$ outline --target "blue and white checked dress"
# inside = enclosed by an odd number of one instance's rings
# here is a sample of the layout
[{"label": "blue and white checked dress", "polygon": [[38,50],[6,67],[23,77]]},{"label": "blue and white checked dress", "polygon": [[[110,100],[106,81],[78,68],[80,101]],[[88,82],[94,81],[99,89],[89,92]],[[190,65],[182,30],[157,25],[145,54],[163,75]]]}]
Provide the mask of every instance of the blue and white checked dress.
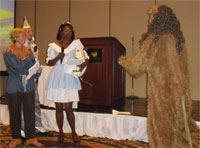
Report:
[{"label": "blue and white checked dress", "polygon": [[[56,102],[65,103],[69,102],[73,102],[73,108],[77,108],[77,106],[79,99],[78,91],[82,89],[81,87],[80,80],[72,75],[72,72],[76,65],[80,65],[80,64],[85,61],[78,59],[76,59],[75,56],[76,51],[79,50],[83,49],[83,46],[79,39],[75,39],[65,50],[64,49],[65,57],[63,58],[62,65],[60,60],[57,61],[51,72],[47,81],[46,87],[47,91],[47,99]],[[50,43],[48,49],[48,51],[46,61],[48,64],[48,61],[53,59],[58,56],[58,55],[61,51],[61,47],[59,46],[55,43]]]}]

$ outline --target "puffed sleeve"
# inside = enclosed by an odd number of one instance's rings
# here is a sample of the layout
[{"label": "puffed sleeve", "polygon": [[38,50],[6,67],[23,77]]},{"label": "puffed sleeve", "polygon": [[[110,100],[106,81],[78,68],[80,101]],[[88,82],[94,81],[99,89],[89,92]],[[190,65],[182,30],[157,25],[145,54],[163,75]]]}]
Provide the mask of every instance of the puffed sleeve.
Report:
[{"label": "puffed sleeve", "polygon": [[57,55],[54,49],[50,43],[48,47],[47,54],[46,62],[48,65],[48,62],[56,57]]}]

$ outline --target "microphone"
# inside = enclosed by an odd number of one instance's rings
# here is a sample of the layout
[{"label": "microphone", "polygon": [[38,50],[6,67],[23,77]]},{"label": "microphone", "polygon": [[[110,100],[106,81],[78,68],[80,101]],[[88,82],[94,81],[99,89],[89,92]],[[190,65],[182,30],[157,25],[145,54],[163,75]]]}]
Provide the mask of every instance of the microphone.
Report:
[{"label": "microphone", "polygon": [[37,46],[34,46],[33,50],[35,51],[33,52],[37,52],[38,49]]},{"label": "microphone", "polygon": [[[64,53],[64,47],[61,47],[61,52]],[[61,64],[62,64],[63,58],[59,59],[61,60]]]}]

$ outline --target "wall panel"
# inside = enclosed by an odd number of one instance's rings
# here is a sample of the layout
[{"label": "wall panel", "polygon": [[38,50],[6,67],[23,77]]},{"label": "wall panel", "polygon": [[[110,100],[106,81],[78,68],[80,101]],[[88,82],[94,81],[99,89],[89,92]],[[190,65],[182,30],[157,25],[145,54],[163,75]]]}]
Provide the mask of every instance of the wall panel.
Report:
[{"label": "wall panel", "polygon": [[22,27],[23,21],[24,16],[26,16],[29,23],[34,30],[35,24],[35,1],[33,0],[21,0],[19,1],[20,0],[16,1],[16,17],[15,24],[16,22],[16,27]]},{"label": "wall panel", "polygon": [[[131,0],[126,0],[122,1],[112,0],[111,3],[111,36],[113,36],[117,37],[126,48],[126,55],[133,55],[138,49],[139,48],[138,43],[140,39],[142,34],[147,30],[147,22],[148,16],[146,12],[149,7],[149,6],[154,4],[154,1],[150,0],[143,1]],[[127,72],[126,77],[126,96],[130,96],[133,94],[137,96],[144,97],[146,97],[145,90],[146,84],[146,80],[145,75],[142,76],[137,79],[134,79],[134,84],[133,88],[134,90],[134,94],[132,91],[132,78]]]},{"label": "wall panel", "polygon": [[75,0],[71,1],[71,23],[73,24],[75,31],[76,35],[78,38],[83,37],[105,37],[109,36],[109,0],[93,0],[95,1],[89,0]]},{"label": "wall panel", "polygon": [[69,0],[60,0],[56,1],[48,0],[37,0],[36,3],[36,40],[37,44],[39,47],[39,59],[41,64],[45,64],[45,60],[47,55],[47,51],[48,45],[51,41],[52,42],[56,41],[56,37],[57,31],[60,25],[61,24],[65,22],[69,21]]}]

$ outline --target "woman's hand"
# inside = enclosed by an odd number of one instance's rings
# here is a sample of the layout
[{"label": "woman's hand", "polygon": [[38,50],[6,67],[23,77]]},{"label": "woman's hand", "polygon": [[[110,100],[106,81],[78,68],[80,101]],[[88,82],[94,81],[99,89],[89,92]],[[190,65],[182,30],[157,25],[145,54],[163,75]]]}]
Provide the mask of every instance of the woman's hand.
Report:
[{"label": "woman's hand", "polygon": [[60,58],[58,59],[64,58],[65,54],[66,53],[60,52],[58,56]]},{"label": "woman's hand", "polygon": [[65,54],[62,52],[60,52],[58,56],[53,59],[49,61],[48,62],[49,67],[50,66],[54,66],[58,60],[62,59],[63,57],[64,59]]}]

